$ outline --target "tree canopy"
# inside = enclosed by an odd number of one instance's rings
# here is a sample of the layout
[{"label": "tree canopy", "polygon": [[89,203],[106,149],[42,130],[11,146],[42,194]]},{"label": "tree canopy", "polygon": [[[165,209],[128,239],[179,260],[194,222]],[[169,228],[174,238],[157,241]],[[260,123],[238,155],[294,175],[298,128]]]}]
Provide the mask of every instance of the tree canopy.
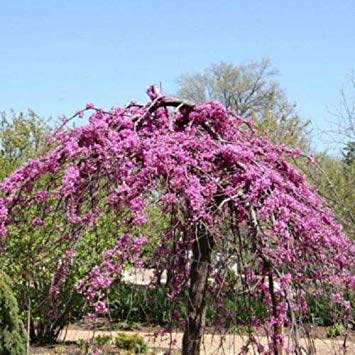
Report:
[{"label": "tree canopy", "polygon": [[34,111],[30,110],[26,113],[17,114],[13,112],[10,115],[5,112],[0,112],[0,179],[8,175],[16,168],[29,159],[39,155],[45,151],[48,147],[46,145],[46,137],[49,133],[49,127],[39,117]]}]

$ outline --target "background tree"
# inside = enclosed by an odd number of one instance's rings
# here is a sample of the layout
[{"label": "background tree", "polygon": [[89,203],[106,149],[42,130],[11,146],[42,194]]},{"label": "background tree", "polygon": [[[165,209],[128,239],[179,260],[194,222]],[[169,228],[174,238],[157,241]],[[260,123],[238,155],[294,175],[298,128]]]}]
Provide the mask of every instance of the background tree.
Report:
[{"label": "background tree", "polygon": [[327,143],[331,149],[332,155],[326,152],[315,154],[322,171],[318,170],[314,170],[306,172],[318,188],[319,192],[328,199],[342,224],[350,236],[354,238],[355,234],[355,190],[354,188],[355,180],[355,78],[354,73],[351,73],[340,91],[340,97],[339,104],[331,114],[334,119],[331,130],[326,135],[332,140]]},{"label": "background tree", "polygon": [[45,152],[48,148],[47,141],[48,135],[50,131],[48,126],[33,110],[28,110],[28,113],[21,113],[17,114],[14,112],[9,113],[3,112],[0,113],[0,179],[8,175],[24,162]]},{"label": "background tree", "polygon": [[309,144],[306,129],[308,122],[302,122],[295,110],[295,105],[288,101],[276,78],[277,72],[267,58],[259,62],[253,61],[240,65],[236,65],[228,63],[212,64],[201,73],[193,74],[182,74],[177,80],[179,88],[176,96],[195,102],[202,102],[211,99],[221,102],[229,109],[233,109],[240,116],[244,118],[252,118],[261,132],[266,135],[274,142],[286,144],[290,146],[299,146],[306,150]]},{"label": "background tree", "polygon": [[335,110],[331,113],[336,119],[334,123],[333,133],[338,138],[335,138],[336,142],[341,146],[354,144],[355,140],[355,73],[351,72],[348,76],[348,78],[345,83],[340,90],[340,98],[339,103]]},{"label": "background tree", "polygon": [[350,237],[353,238],[355,231],[355,207],[354,203],[355,199],[354,185],[355,181],[355,164],[351,157],[351,154],[343,156],[334,156],[324,153],[318,153],[314,155],[319,167],[311,166],[303,167],[304,172],[317,188],[318,192],[326,199],[336,215],[338,220],[343,226]]},{"label": "background tree", "polygon": [[351,141],[353,142],[349,142],[343,150],[344,163],[349,167],[350,167],[354,164],[355,158],[355,141]]}]

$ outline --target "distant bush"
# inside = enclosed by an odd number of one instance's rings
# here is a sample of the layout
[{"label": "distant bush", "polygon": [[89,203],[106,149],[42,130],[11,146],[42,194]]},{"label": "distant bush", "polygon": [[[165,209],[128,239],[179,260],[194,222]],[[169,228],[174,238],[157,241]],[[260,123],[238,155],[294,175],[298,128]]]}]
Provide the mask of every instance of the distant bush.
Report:
[{"label": "distant bush", "polygon": [[112,340],[112,336],[110,335],[99,335],[95,337],[95,339],[94,343],[100,346],[104,346],[110,344]]},{"label": "distant bush", "polygon": [[115,345],[120,349],[136,352],[134,353],[138,354],[142,354],[146,353],[147,349],[147,345],[142,337],[136,334],[132,335],[122,333],[117,335],[115,339]]},{"label": "distant bush", "polygon": [[338,336],[343,335],[346,330],[343,324],[339,323],[337,323],[330,327],[327,331],[327,337],[329,338],[333,338]]}]

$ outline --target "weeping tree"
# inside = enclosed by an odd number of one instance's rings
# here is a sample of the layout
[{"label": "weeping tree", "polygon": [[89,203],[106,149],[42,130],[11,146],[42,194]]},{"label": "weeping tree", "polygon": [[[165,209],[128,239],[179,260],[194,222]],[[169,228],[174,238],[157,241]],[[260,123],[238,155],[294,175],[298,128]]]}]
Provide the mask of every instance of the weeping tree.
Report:
[{"label": "weeping tree", "polygon": [[[346,325],[351,321],[350,294],[355,285],[353,266],[354,245],[335,222],[331,211],[304,178],[289,162],[295,157],[302,157],[300,150],[273,144],[265,137],[260,137],[249,121],[238,116],[218,102],[212,101],[196,104],[164,96],[153,86],[147,92],[151,101],[143,105],[133,102],[127,106],[106,111],[89,104],[72,118],[90,114],[87,124],[67,130],[65,124],[53,135],[52,150],[37,159],[30,160],[0,183],[0,230],[4,251],[12,238],[11,229],[29,223],[40,231],[48,227],[58,234],[58,247],[54,274],[48,288],[50,303],[47,316],[55,324],[63,311],[57,298],[75,262],[84,234],[108,220],[117,227],[117,241],[102,253],[101,260],[75,286],[77,292],[84,295],[93,317],[108,314],[107,293],[113,284],[120,282],[124,268],[154,264],[170,271],[167,297],[172,304],[179,298],[186,301],[186,312],[172,308],[171,318],[184,329],[183,354],[199,354],[205,330],[205,317],[207,302],[212,303],[216,311],[216,331],[225,332],[228,327],[235,326],[238,307],[224,303],[226,295],[241,294],[244,302],[239,305],[248,309],[248,339],[240,352],[280,353],[285,348],[300,354],[299,330],[309,313],[308,301],[320,294],[335,304],[335,317]],[[147,225],[151,205],[163,212],[166,225],[152,243]],[[256,333],[262,327],[269,340],[267,345],[259,343]],[[261,299],[266,311],[262,317],[257,311],[254,300]],[[290,329],[289,341],[279,330],[285,325]],[[99,238],[104,239],[108,236],[103,233]]]}]

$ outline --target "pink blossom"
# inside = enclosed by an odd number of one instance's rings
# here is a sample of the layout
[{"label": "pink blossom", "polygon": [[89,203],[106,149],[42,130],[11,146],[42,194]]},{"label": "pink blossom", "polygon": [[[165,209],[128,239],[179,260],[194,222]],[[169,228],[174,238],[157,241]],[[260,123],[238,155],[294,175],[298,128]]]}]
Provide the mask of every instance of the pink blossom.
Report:
[{"label": "pink blossom", "polygon": [[31,221],[32,226],[42,226],[44,223],[43,219],[39,217],[35,217],[32,221],[32,223]]},{"label": "pink blossom", "polygon": [[95,308],[96,313],[99,314],[105,314],[109,311],[108,310],[106,303],[102,301],[97,301],[94,306]]}]

